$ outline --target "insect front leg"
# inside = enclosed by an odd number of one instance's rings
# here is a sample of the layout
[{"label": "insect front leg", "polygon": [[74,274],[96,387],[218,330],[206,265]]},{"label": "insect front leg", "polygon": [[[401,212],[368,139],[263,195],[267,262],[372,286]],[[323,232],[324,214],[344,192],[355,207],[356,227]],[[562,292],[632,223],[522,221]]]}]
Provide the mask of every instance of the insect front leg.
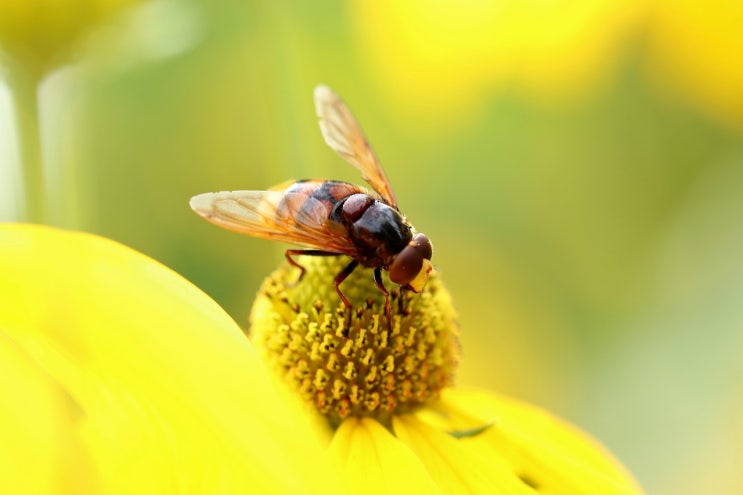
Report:
[{"label": "insect front leg", "polygon": [[382,279],[381,272],[381,268],[377,267],[374,271],[374,280],[376,284],[380,291],[384,294],[385,298],[385,313],[387,318],[388,324],[389,329],[392,330],[390,296],[389,292],[385,287]]},{"label": "insect front leg", "polygon": [[296,282],[290,286],[292,287],[299,283],[302,279],[305,273],[306,269],[291,257],[297,255],[322,256],[338,256],[338,253],[330,252],[328,251],[314,250],[290,249],[285,251],[285,257],[290,264],[300,270],[300,274]]}]

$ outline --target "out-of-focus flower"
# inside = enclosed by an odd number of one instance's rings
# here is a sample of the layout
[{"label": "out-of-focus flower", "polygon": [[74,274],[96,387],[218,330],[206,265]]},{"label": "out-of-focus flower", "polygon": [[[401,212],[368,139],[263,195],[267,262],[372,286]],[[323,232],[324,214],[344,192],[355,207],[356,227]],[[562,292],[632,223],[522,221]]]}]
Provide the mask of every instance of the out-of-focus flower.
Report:
[{"label": "out-of-focus flower", "polygon": [[704,112],[743,133],[743,27],[743,3],[736,0],[720,0],[702,3],[691,1],[674,2],[665,0],[657,3],[649,20],[649,44],[650,56],[648,66],[664,87],[672,87],[678,93],[686,97]]},{"label": "out-of-focus flower", "polygon": [[395,95],[434,113],[443,109],[455,114],[473,110],[496,87],[519,86],[538,96],[561,96],[579,93],[610,74],[632,30],[639,10],[637,3],[616,1],[598,2],[586,0],[574,2],[486,2],[475,0],[460,2],[375,2],[358,0],[352,3],[352,20],[357,29],[360,48],[378,77]]},{"label": "out-of-focus flower", "polygon": [[75,44],[88,29],[108,19],[123,7],[134,3],[139,0],[11,0],[0,2],[0,51],[4,52],[34,74],[42,74],[66,62],[72,54]]},{"label": "out-of-focus flower", "polygon": [[[34,226],[6,225],[0,227],[0,296],[4,304],[0,315],[3,416],[0,425],[4,441],[0,453],[0,484],[14,493],[157,492],[339,493],[338,478],[356,493],[639,493],[639,489],[617,462],[584,434],[536,409],[486,392],[443,390],[438,399],[430,396],[425,405],[377,417],[378,409],[366,407],[369,414],[337,416],[337,427],[295,407],[265,371],[249,342],[231,319],[214,302],[182,278],[139,253],[100,237]],[[449,299],[438,280],[421,297],[429,302],[395,309],[394,321],[402,324],[402,341],[389,334],[391,346],[415,341],[417,357],[445,342],[432,336],[438,330],[452,335]],[[339,263],[334,259],[324,267],[307,264],[309,278],[297,287],[267,294],[265,286],[253,312],[256,326],[274,321],[274,329],[290,338],[286,356],[304,347],[294,337],[302,326],[274,320],[289,308],[300,323],[306,310],[325,321],[325,310],[294,307],[296,295],[312,293],[312,274],[326,273]],[[333,313],[325,327],[308,323],[322,343],[338,338],[338,313]],[[353,348],[380,344],[381,331],[370,331],[367,339],[347,340]],[[370,294],[374,283],[357,284],[356,295]],[[409,375],[420,380],[426,370],[436,376],[436,370],[421,366]],[[359,367],[361,383],[370,380],[370,370]],[[290,272],[285,266],[267,284]],[[415,312],[430,303],[430,316]],[[384,369],[376,375],[385,383]],[[369,323],[362,314],[356,321]],[[311,348],[317,339],[306,340]]]},{"label": "out-of-focus flower", "polygon": [[[42,162],[40,127],[39,86],[44,77],[57,67],[73,60],[75,55],[79,52],[87,30],[106,21],[123,8],[140,0],[0,0],[0,77],[12,94],[18,143],[18,155],[23,186],[23,196],[10,200],[19,202],[20,217],[32,222],[41,223],[48,221],[46,194],[54,189],[45,177],[49,170]],[[7,150],[0,150],[0,155],[7,155]],[[8,160],[9,156],[0,156],[1,160]]]},{"label": "out-of-focus flower", "polygon": [[467,115],[486,103],[487,97],[497,91],[516,91],[536,99],[559,99],[583,97],[611,79],[631,48],[649,54],[647,70],[661,82],[664,93],[670,89],[686,97],[704,111],[733,127],[743,130],[743,58],[739,55],[743,49],[743,4],[734,0],[720,0],[702,5],[695,1],[672,2],[613,1],[523,1],[405,2],[355,0],[352,4],[351,20],[356,28],[359,49],[377,78],[390,93],[423,113],[439,114],[443,111],[450,117]]}]

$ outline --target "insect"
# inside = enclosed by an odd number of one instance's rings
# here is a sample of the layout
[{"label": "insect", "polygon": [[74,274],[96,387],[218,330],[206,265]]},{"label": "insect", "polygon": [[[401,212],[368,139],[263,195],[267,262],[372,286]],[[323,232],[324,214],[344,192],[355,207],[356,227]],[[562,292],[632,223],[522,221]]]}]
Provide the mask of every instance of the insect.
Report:
[{"label": "insect", "polygon": [[383,284],[381,270],[387,270],[391,281],[406,289],[419,293],[426,284],[431,270],[432,244],[426,235],[417,233],[401,212],[379,160],[367,141],[358,123],[344,102],[328,86],[320,85],[314,89],[314,99],[322,135],[328,146],[362,173],[363,179],[373,187],[373,192],[353,184],[331,180],[305,180],[284,182],[268,190],[236,191],[199,194],[190,200],[191,208],[205,219],[223,228],[256,237],[298,245],[308,249],[288,249],[285,255],[290,264],[300,269],[300,281],[306,270],[292,258],[296,255],[333,256],[346,255],[352,260],[334,279],[334,288],[351,315],[351,304],[340,288],[341,283],[360,265],[372,268],[374,281],[385,297],[385,310],[388,322],[391,326],[390,294]]}]

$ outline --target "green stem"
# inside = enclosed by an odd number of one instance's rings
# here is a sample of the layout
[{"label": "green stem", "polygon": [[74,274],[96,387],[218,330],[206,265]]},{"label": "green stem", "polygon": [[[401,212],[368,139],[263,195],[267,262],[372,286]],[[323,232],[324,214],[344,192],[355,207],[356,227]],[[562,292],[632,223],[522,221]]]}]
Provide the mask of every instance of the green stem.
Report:
[{"label": "green stem", "polygon": [[44,174],[42,158],[39,121],[39,86],[42,78],[16,67],[9,75],[6,81],[13,97],[16,121],[22,179],[24,188],[23,200],[25,207],[24,221],[43,224],[46,219],[46,196]]}]

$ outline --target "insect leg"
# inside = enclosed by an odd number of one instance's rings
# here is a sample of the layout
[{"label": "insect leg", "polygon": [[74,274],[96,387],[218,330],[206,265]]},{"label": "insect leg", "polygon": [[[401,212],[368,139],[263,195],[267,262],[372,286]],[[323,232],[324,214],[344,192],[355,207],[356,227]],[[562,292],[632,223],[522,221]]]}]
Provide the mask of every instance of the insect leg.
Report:
[{"label": "insect leg", "polygon": [[301,281],[303,277],[305,272],[305,268],[293,259],[292,256],[299,255],[322,256],[338,256],[338,253],[330,252],[329,251],[315,250],[290,249],[285,251],[285,256],[288,262],[293,266],[300,269],[300,275],[296,282],[292,285],[295,285]]},{"label": "insect leg", "polygon": [[392,330],[390,296],[389,291],[385,287],[381,275],[381,268],[377,267],[374,271],[374,280],[376,284],[380,291],[384,294],[385,298],[385,311],[388,322],[389,329]]},{"label": "insect leg", "polygon": [[348,337],[348,330],[350,329],[352,314],[352,308],[351,304],[340,289],[340,285],[355,269],[359,265],[358,261],[354,259],[334,278],[334,288],[342,301],[348,310],[348,321],[345,329],[344,330],[344,336]]},{"label": "insect leg", "polygon": [[355,269],[359,263],[357,260],[353,260],[334,278],[334,286],[336,291],[344,304],[348,308],[352,307],[350,303],[343,293],[341,291],[339,286]]},{"label": "insect leg", "polygon": [[399,287],[400,291],[400,296],[398,300],[398,311],[402,314],[406,314],[405,307],[405,293],[412,290],[406,286],[401,286]]},{"label": "insect leg", "polygon": [[[346,307],[349,314],[346,333],[350,327],[350,323],[352,315],[352,306],[350,302],[340,289],[340,285],[355,269],[360,263],[354,259],[334,278],[334,287],[341,300]],[[319,250],[311,250],[291,249],[285,251],[285,256],[288,262],[293,266],[301,270],[299,278],[296,283],[300,282],[305,272],[305,268],[294,260],[292,256],[298,255],[321,256],[339,256],[339,253]]]}]

